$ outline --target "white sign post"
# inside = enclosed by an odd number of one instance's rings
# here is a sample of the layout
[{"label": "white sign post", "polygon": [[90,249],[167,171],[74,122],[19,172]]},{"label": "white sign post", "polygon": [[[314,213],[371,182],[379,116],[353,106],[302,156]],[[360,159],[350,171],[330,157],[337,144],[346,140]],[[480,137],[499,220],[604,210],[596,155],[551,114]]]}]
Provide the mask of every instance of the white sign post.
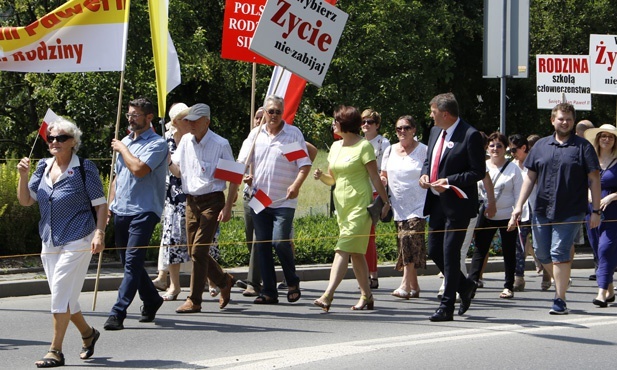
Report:
[{"label": "white sign post", "polygon": [[536,68],[537,84],[536,88],[537,96],[537,109],[552,109],[556,105],[562,102],[565,94],[566,101],[574,106],[576,110],[587,111],[591,111],[591,95],[589,61],[587,55],[536,55]]},{"label": "white sign post", "polygon": [[617,35],[595,35],[590,35],[589,51],[589,55],[591,79],[591,93],[617,95]]},{"label": "white sign post", "polygon": [[334,6],[325,2],[312,0],[269,0],[266,4],[250,45],[249,49],[254,52],[291,71],[319,87],[321,87],[335,50],[348,18],[347,14]]}]

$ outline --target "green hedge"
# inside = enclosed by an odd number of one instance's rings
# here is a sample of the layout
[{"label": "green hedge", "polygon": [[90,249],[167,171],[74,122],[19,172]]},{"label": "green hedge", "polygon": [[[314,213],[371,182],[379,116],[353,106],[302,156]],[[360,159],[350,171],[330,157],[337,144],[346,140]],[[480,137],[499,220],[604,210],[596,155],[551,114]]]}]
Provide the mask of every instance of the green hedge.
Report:
[{"label": "green hedge", "polygon": [[[19,205],[16,196],[18,173],[16,169],[17,160],[12,160],[0,165],[0,256],[34,254],[40,253],[40,239],[38,233],[39,212],[37,204],[27,208]],[[315,215],[296,218],[294,222],[294,239],[296,260],[297,264],[318,264],[331,263],[334,255],[334,249],[339,231],[335,218],[331,218],[325,215]],[[230,267],[248,265],[249,259],[249,253],[245,243],[244,232],[244,222],[242,218],[234,217],[229,222],[221,224],[221,234],[219,240],[221,253],[220,262],[223,267]],[[376,230],[376,239],[379,261],[395,261],[397,257],[396,234],[394,223],[378,223]],[[148,260],[157,261],[161,229],[159,223],[152,237],[147,255]],[[106,235],[106,246],[113,246],[113,225],[108,225]],[[108,187],[108,180],[103,178],[104,188]],[[115,251],[109,251],[108,254],[113,255]]]},{"label": "green hedge", "polygon": [[[296,265],[314,264],[329,264],[333,261],[335,247],[339,232],[336,220],[325,215],[316,215],[294,219],[294,240]],[[240,218],[233,218],[230,222],[221,224],[220,248],[221,252],[220,264],[225,267],[248,265],[249,253],[244,241],[244,221]],[[377,237],[376,242],[380,262],[396,260],[397,252],[394,223],[379,223],[376,230]]]}]

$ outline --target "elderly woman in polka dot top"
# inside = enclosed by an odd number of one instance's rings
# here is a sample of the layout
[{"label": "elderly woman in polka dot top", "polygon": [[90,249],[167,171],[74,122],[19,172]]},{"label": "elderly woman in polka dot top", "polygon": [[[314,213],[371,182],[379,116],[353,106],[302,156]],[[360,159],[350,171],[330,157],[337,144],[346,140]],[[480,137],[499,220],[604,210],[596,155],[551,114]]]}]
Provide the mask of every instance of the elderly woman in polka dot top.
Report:
[{"label": "elderly woman in polka dot top", "polygon": [[[75,124],[63,118],[59,118],[49,124],[45,137],[52,157],[40,160],[29,182],[30,158],[22,158],[17,166],[19,172],[18,199],[21,205],[30,206],[38,202],[41,215],[39,230],[42,241],[42,250],[41,257],[51,293],[51,311],[53,315],[53,337],[49,351],[43,358],[35,363],[37,367],[53,367],[65,365],[65,360],[62,350],[63,340],[70,321],[76,326],[81,335],[83,344],[79,357],[88,360],[94,353],[94,347],[101,333],[87,323],[82,313],[78,300],[92,255],[104,251],[104,231],[107,219],[107,204],[102,185],[96,166],[90,161],[81,159],[75,155],[80,145],[81,131]],[[94,207],[96,218],[91,208]]]}]

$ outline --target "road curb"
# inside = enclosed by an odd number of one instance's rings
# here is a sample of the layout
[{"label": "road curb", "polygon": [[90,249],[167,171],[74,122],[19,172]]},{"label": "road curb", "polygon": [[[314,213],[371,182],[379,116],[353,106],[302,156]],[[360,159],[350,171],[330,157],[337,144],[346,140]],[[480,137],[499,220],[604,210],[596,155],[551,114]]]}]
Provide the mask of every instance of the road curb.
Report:
[{"label": "road curb", "polygon": [[[50,293],[47,281],[42,270],[25,274],[14,274],[11,279],[0,281],[0,298],[28,296]],[[123,272],[120,263],[116,264],[107,264],[100,274],[98,291],[112,291],[117,290],[122,280]],[[328,280],[330,273],[330,265],[303,265],[297,267],[297,273],[302,281]],[[577,254],[572,265],[572,269],[583,269],[594,268],[593,256],[589,254]],[[383,264],[378,266],[378,273],[380,277],[393,277],[402,276],[402,272],[396,270],[394,264]],[[96,265],[92,265],[84,283],[83,292],[94,292],[96,277]],[[484,272],[498,272],[503,271],[503,257],[490,257]],[[235,279],[245,280],[248,272],[248,267],[230,268],[226,270],[233,275]],[[418,269],[418,275],[437,275],[440,270],[431,262],[427,262],[426,269]],[[156,275],[156,263],[149,263],[145,266],[153,279]],[[190,274],[181,273],[181,286],[189,286]],[[528,258],[526,262],[526,272],[535,271],[535,266],[532,260]],[[350,266],[344,279],[354,279],[353,271]],[[279,267],[277,274],[279,281],[283,280],[283,275]],[[467,262],[469,267],[470,258]]]}]

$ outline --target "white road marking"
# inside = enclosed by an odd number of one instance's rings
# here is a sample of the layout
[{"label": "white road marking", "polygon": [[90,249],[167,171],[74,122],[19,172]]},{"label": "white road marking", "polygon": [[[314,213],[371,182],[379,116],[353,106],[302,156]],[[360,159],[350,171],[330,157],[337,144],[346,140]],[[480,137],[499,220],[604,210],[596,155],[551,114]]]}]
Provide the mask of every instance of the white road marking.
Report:
[{"label": "white road marking", "polygon": [[[376,351],[387,348],[410,347],[425,344],[487,338],[506,335],[556,331],[578,327],[583,328],[588,328],[601,325],[617,325],[617,319],[609,320],[605,317],[586,317],[577,319],[555,321],[549,325],[544,322],[535,325],[531,320],[527,325],[516,325],[512,324],[488,326],[482,328],[468,329],[460,329],[402,336],[390,337],[328,344],[310,347],[293,348],[291,349],[224,357],[193,362],[188,364],[193,368],[218,368],[223,369],[227,368],[240,369],[273,368],[277,369],[296,366],[329,359]],[[175,365],[164,369],[180,369]]]}]

